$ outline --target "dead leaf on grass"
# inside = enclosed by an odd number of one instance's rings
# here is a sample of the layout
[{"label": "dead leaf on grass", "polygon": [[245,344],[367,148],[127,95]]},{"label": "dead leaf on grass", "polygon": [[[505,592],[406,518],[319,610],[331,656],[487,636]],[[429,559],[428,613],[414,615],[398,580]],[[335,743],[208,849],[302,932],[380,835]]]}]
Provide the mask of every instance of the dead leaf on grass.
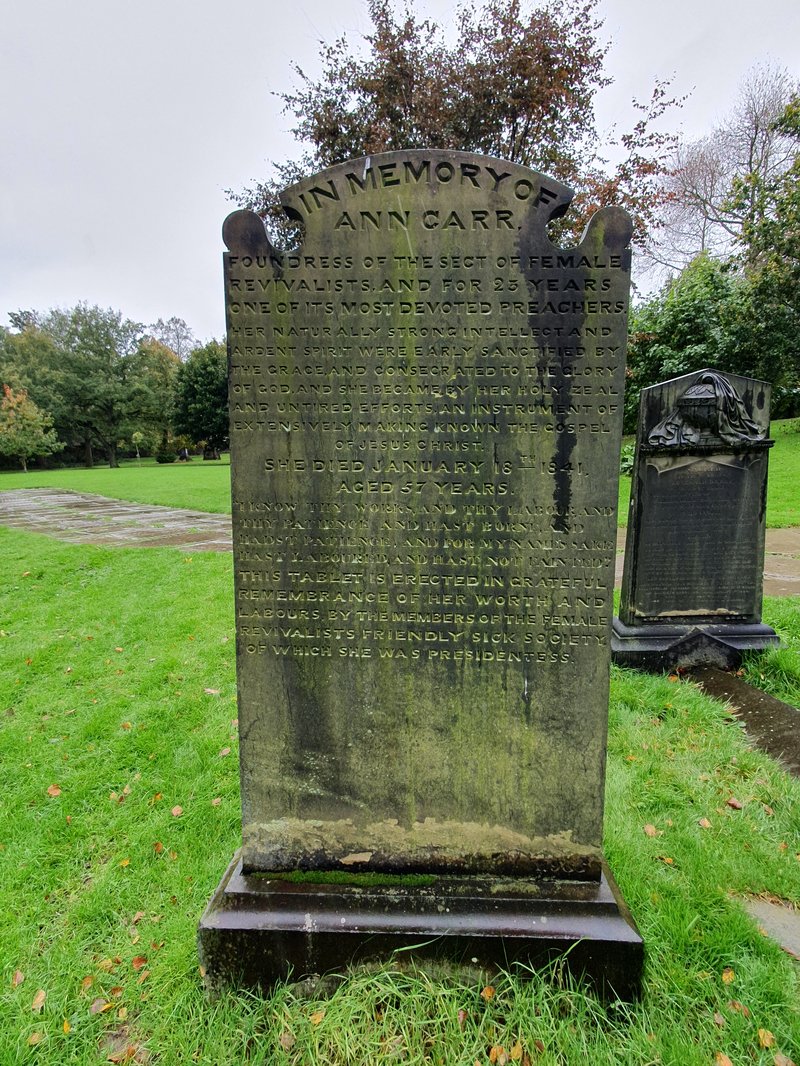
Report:
[{"label": "dead leaf on grass", "polygon": [[703,829],[708,829],[712,828],[712,824],[709,819],[704,817],[699,820],[698,823],[699,827]]},{"label": "dead leaf on grass", "polygon": [[759,1044],[761,1048],[768,1048],[774,1046],[776,1039],[773,1033],[767,1029],[759,1028],[758,1033]]},{"label": "dead leaf on grass", "polygon": [[39,989],[35,995],[31,1005],[31,1011],[35,1013],[40,1013],[44,1006],[47,994],[44,989]]},{"label": "dead leaf on grass", "polygon": [[30,1046],[34,1046],[41,1042],[43,1034],[39,1032],[34,1032],[28,1037],[27,1044]]},{"label": "dead leaf on grass", "polygon": [[219,757],[224,757],[228,756],[231,752],[231,747],[223,747],[219,753]]},{"label": "dead leaf on grass", "polygon": [[62,791],[60,787],[56,784],[51,784],[47,789],[47,794],[54,798],[60,796]]},{"label": "dead leaf on grass", "polygon": [[95,1015],[106,1012],[113,1007],[113,1004],[102,997],[97,997],[91,1004],[89,1009],[90,1015]]},{"label": "dead leaf on grass", "polygon": [[727,1024],[725,1019],[723,1015],[719,1012],[715,1012],[713,1016],[714,1023],[719,1027],[722,1028]]},{"label": "dead leaf on grass", "polygon": [[724,1052],[717,1052],[715,1056],[715,1066],[734,1066],[731,1060]]},{"label": "dead leaf on grass", "polygon": [[648,823],[643,826],[643,830],[645,834],[649,837],[653,838],[663,834],[663,832],[659,830],[653,825]]},{"label": "dead leaf on grass", "polygon": [[795,1066],[794,1062],[789,1057],[784,1055],[780,1052],[776,1052],[773,1059],[774,1066]]},{"label": "dead leaf on grass", "polygon": [[142,955],[138,955],[132,959],[132,965],[133,969],[137,972],[143,968],[147,963],[147,957]]},{"label": "dead leaf on grass", "polygon": [[494,998],[495,994],[495,988],[491,985],[484,987],[480,994],[483,999],[487,1002]]},{"label": "dead leaf on grass", "polygon": [[743,806],[742,802],[735,797],[731,795],[726,802],[727,806],[735,810],[742,810]]},{"label": "dead leaf on grass", "polygon": [[175,805],[171,810],[171,814],[175,817],[180,817],[183,813],[183,809],[180,805]]},{"label": "dead leaf on grass", "polygon": [[745,1018],[750,1017],[750,1010],[738,1000],[732,1000],[728,1002],[728,1007],[733,1010],[741,1013]]},{"label": "dead leaf on grass", "polygon": [[19,986],[25,979],[24,974],[19,970],[15,970],[15,971],[12,977],[12,986],[15,987]]},{"label": "dead leaf on grass", "polygon": [[321,1009],[311,1014],[309,1019],[312,1025],[316,1026],[320,1024],[323,1019],[325,1015],[325,1010]]},{"label": "dead leaf on grass", "polygon": [[722,972],[721,976],[722,980],[725,984],[730,984],[734,982],[735,978],[735,972],[732,967],[725,967]]}]

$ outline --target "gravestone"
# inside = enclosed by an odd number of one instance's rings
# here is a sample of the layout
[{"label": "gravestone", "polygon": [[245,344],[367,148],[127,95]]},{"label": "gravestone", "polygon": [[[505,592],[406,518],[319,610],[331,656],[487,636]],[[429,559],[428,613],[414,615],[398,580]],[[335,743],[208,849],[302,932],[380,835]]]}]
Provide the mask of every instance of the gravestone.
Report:
[{"label": "gravestone", "polygon": [[643,389],[641,395],[619,617],[614,619],[613,659],[621,664],[656,671],[706,663],[724,667],[738,666],[743,650],[760,650],[779,641],[773,629],[761,622],[768,456],[773,442],[768,439],[770,386],[764,382],[706,369]]},{"label": "gravestone", "polygon": [[572,190],[517,164],[461,152],[405,151],[368,157],[334,167],[287,190],[281,200],[303,235],[296,251],[273,248],[257,215],[241,210],[225,220],[225,272],[230,370],[231,446],[243,843],[200,925],[201,952],[209,975],[268,983],[286,973],[319,972],[399,947],[481,962],[537,961],[573,946],[569,961],[625,994],[637,984],[642,944],[603,867],[602,832],[617,486],[630,262],[630,220],[619,208],[598,211],[578,246],[564,251],[550,243],[545,226],[568,209]]}]

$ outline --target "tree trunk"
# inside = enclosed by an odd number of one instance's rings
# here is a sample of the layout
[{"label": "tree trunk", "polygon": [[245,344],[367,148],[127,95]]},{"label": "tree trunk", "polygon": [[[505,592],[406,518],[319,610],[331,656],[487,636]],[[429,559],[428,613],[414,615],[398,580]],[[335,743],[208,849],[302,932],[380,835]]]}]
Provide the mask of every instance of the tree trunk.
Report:
[{"label": "tree trunk", "polygon": [[92,446],[90,438],[87,438],[84,445],[84,457],[85,467],[92,468],[94,464]]},{"label": "tree trunk", "polygon": [[117,448],[115,443],[107,445],[106,449],[108,462],[110,468],[119,468],[119,463],[117,459]]},{"label": "tree trunk", "polygon": [[25,457],[20,457],[20,461],[22,466],[23,472],[28,472],[27,463]]}]

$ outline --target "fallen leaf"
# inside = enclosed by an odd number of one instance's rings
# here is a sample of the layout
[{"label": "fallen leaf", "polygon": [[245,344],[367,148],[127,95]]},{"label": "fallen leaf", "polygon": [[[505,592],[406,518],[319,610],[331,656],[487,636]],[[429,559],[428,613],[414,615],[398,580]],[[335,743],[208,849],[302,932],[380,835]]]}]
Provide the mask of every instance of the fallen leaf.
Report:
[{"label": "fallen leaf", "polygon": [[704,829],[708,829],[712,827],[712,823],[710,822],[708,818],[701,818],[698,822],[698,826]]},{"label": "fallen leaf", "polygon": [[205,688],[204,691],[206,694],[213,695],[219,695],[221,690],[213,688]]},{"label": "fallen leaf", "polygon": [[740,810],[743,808],[743,804],[735,797],[731,796],[726,802],[727,806],[735,810]]},{"label": "fallen leaf", "polygon": [[767,1029],[759,1028],[758,1033],[759,1044],[761,1048],[768,1048],[774,1046],[776,1039],[773,1033]]},{"label": "fallen leaf", "polygon": [[113,998],[118,998],[122,994],[124,990],[123,986],[113,986],[109,991],[110,996]]},{"label": "fallen leaf", "polygon": [[70,1022],[66,1019],[64,1019],[62,1027],[64,1034],[69,1034],[71,1030],[71,1026]]},{"label": "fallen leaf", "polygon": [[24,974],[20,970],[16,970],[12,977],[12,986],[15,987],[19,986],[25,979]]},{"label": "fallen leaf", "polygon": [[150,975],[150,970],[142,970],[138,978],[137,983],[141,985],[145,982]]},{"label": "fallen leaf", "polygon": [[495,994],[495,988],[492,986],[487,986],[483,988],[480,994],[483,999],[487,1002],[494,998]]},{"label": "fallen leaf", "polygon": [[644,833],[649,837],[653,838],[663,834],[653,825],[648,823],[649,824],[644,825],[643,828]]},{"label": "fallen leaf", "polygon": [[764,811],[767,816],[774,816],[774,809],[769,805],[763,802],[762,807]]},{"label": "fallen leaf", "polygon": [[121,647],[115,647],[115,652],[119,653],[123,652],[123,648]]},{"label": "fallen leaf", "polygon": [[521,1043],[518,1039],[517,1041],[510,1051],[510,1057],[511,1061],[521,1061],[523,1053],[523,1048]]},{"label": "fallen leaf", "polygon": [[211,805],[215,807],[219,806],[221,803],[221,799],[220,797],[216,797],[211,800]]},{"label": "fallen leaf", "polygon": [[774,1066],[795,1066],[794,1062],[788,1057],[784,1055],[780,1052],[776,1052],[773,1059]]},{"label": "fallen leaf", "polygon": [[468,1016],[467,1011],[463,1009],[459,1009],[457,1016],[459,1028],[463,1030],[464,1028],[465,1022]]},{"label": "fallen leaf", "polygon": [[61,788],[55,784],[51,784],[47,789],[47,794],[52,797],[58,797],[61,793]]},{"label": "fallen leaf", "polygon": [[117,1016],[118,1020],[123,1021],[127,1019],[128,1012],[128,1008],[125,1006],[120,1006],[117,1011]]},{"label": "fallen leaf", "polygon": [[658,859],[668,865],[674,865],[674,858],[667,856],[657,856],[657,860]]},{"label": "fallen leaf", "polygon": [[30,1046],[34,1046],[41,1042],[42,1038],[42,1034],[39,1032],[34,1032],[28,1037],[27,1044]]},{"label": "fallen leaf", "polygon": [[122,860],[119,862],[120,867],[126,867],[130,865],[130,858],[126,858]]},{"label": "fallen leaf", "polygon": [[131,729],[131,724],[129,721],[125,721],[121,723],[121,729],[127,731]]},{"label": "fallen leaf", "polygon": [[99,997],[92,1001],[89,1010],[90,1014],[94,1015],[105,1012],[112,1008],[113,1004],[102,997]]},{"label": "fallen leaf", "polygon": [[231,747],[223,747],[219,753],[219,757],[224,757],[228,756],[231,752]]},{"label": "fallen leaf", "polygon": [[164,846],[162,842],[158,841],[153,843],[153,847],[156,854],[161,854],[164,850]]},{"label": "fallen leaf", "polygon": [[733,1066],[733,1064],[729,1057],[723,1052],[717,1052],[715,1056],[715,1066]]},{"label": "fallen leaf", "polygon": [[180,805],[175,805],[171,810],[171,814],[175,817],[180,817],[183,813],[183,809]]},{"label": "fallen leaf", "polygon": [[296,1037],[289,1031],[285,1030],[280,1034],[279,1041],[280,1045],[284,1050],[289,1051],[294,1045],[296,1041]]},{"label": "fallen leaf", "polygon": [[725,967],[722,972],[722,981],[726,984],[731,984],[735,979],[735,971],[730,967]]},{"label": "fallen leaf", "polygon": [[719,1027],[722,1028],[727,1024],[725,1019],[723,1015],[719,1012],[715,1012],[713,1016],[714,1023]]},{"label": "fallen leaf", "polygon": [[94,977],[91,975],[86,975],[81,981],[81,991],[85,991],[84,992],[90,988],[94,982]]},{"label": "fallen leaf", "polygon": [[545,1045],[543,1041],[538,1038],[534,1040],[534,1047],[538,1053],[544,1053],[545,1049]]},{"label": "fallen leaf", "polygon": [[145,912],[137,911],[134,916],[132,920],[132,924],[137,924],[141,919],[145,917]]},{"label": "fallen leaf", "polygon": [[672,683],[675,683],[679,681],[679,676],[676,674],[670,674],[668,677],[668,681]]},{"label": "fallen leaf", "polygon": [[142,955],[138,955],[132,959],[132,963],[131,964],[135,972],[137,972],[143,968],[147,962],[147,957]]},{"label": "fallen leaf", "polygon": [[47,994],[44,989],[39,989],[34,997],[31,1006],[31,1011],[35,1013],[40,1013],[43,1009]]},{"label": "fallen leaf", "polygon": [[312,1025],[316,1026],[321,1022],[325,1014],[325,1010],[321,1009],[311,1014],[309,1019]]}]

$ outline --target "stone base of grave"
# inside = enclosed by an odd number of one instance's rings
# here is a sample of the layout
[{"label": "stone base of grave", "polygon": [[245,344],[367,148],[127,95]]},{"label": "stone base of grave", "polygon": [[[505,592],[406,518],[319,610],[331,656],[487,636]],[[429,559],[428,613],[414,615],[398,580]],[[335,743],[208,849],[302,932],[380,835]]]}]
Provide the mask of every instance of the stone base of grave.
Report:
[{"label": "stone base of grave", "polygon": [[508,878],[414,877],[405,885],[396,877],[391,884],[294,882],[271,875],[245,875],[237,853],[201,919],[198,936],[201,964],[209,988],[226,983],[267,989],[279,980],[340,971],[349,965],[389,959],[394,951],[402,950],[402,958],[434,959],[472,967],[513,969],[515,962],[534,969],[560,957],[573,974],[586,976],[605,996],[629,999],[639,994],[644,943],[607,867],[598,882],[517,880]]},{"label": "stone base of grave", "polygon": [[613,619],[611,649],[613,663],[650,672],[659,672],[704,665],[716,666],[721,669],[735,669],[740,665],[744,651],[760,651],[780,643],[778,636],[772,628],[762,623],[741,623],[686,625],[652,623],[628,627],[616,615]]}]

